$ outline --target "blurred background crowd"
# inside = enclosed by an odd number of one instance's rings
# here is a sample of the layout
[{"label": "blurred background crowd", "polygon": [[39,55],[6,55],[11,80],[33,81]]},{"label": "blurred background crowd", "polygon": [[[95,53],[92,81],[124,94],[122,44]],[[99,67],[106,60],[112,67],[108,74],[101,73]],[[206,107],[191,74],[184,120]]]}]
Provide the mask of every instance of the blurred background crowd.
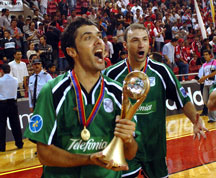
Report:
[{"label": "blurred background crowd", "polygon": [[[196,73],[205,61],[203,57],[203,50],[210,50],[214,59],[216,55],[216,30],[210,7],[210,0],[197,0],[198,4],[207,34],[207,38],[203,39],[201,33],[194,5],[194,0],[109,0],[107,1],[101,0],[26,0],[23,2],[32,9],[33,15],[26,16],[23,14],[17,16],[11,15],[9,9],[2,9],[2,13],[0,19],[0,64],[9,63],[17,58],[16,51],[18,50],[22,52],[21,61],[25,62],[30,76],[32,72],[31,62],[32,58],[36,54],[37,58],[40,58],[44,69],[54,77],[66,70],[69,66],[61,49],[60,36],[69,23],[79,16],[91,19],[97,23],[100,30],[101,30],[103,39],[106,46],[106,62],[107,66],[114,64],[128,56],[123,46],[125,28],[132,23],[139,23],[144,24],[148,31],[150,44],[149,55],[153,54],[156,60],[163,62],[169,58],[170,65],[175,74],[181,74]],[[179,80],[188,80],[192,77],[179,77]],[[174,46],[174,54],[170,54],[170,46]]]}]

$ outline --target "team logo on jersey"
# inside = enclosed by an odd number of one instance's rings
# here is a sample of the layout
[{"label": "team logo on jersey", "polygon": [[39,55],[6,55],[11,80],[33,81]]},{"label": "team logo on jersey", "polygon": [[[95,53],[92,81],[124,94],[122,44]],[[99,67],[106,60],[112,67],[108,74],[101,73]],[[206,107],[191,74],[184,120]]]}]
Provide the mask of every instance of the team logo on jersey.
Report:
[{"label": "team logo on jersey", "polygon": [[32,133],[36,133],[40,131],[43,125],[43,120],[41,116],[39,115],[33,115],[35,116],[31,117],[29,125],[29,129]]},{"label": "team logo on jersey", "polygon": [[111,113],[113,110],[113,101],[109,98],[105,98],[103,102],[104,110],[109,113]]},{"label": "team logo on jersey", "polygon": [[182,87],[181,86],[180,90],[184,98],[185,97],[186,99],[187,95],[187,94],[184,88]]},{"label": "team logo on jersey", "polygon": [[151,87],[155,86],[155,77],[149,77],[150,84],[150,88]]}]

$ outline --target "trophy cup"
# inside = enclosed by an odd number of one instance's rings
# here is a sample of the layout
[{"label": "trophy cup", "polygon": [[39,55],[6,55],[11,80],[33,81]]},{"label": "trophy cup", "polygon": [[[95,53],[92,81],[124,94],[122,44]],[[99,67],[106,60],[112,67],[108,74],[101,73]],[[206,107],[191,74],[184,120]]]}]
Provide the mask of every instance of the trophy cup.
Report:
[{"label": "trophy cup", "polygon": [[[126,118],[130,120],[131,120],[136,111],[141,104],[142,104],[146,97],[149,91],[150,87],[150,83],[148,77],[144,72],[138,71],[131,71],[125,78],[123,84],[122,101],[121,118]],[[114,161],[113,167],[117,167],[125,165],[127,165],[127,163],[125,159],[124,154],[123,142],[121,138],[114,136],[114,137],[107,147],[102,151],[103,156],[104,156],[101,160],[106,163],[107,163],[112,160]],[[135,104],[133,106],[129,100],[129,98],[134,99],[132,100],[137,100]]]}]

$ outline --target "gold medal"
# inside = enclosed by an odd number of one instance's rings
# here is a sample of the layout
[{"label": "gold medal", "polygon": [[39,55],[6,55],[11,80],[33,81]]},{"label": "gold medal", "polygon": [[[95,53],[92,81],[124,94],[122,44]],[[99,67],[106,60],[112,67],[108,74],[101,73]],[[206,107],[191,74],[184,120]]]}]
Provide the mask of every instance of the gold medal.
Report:
[{"label": "gold medal", "polygon": [[90,137],[90,133],[88,129],[87,130],[85,125],[84,128],[81,132],[81,137],[84,141],[88,141]]}]

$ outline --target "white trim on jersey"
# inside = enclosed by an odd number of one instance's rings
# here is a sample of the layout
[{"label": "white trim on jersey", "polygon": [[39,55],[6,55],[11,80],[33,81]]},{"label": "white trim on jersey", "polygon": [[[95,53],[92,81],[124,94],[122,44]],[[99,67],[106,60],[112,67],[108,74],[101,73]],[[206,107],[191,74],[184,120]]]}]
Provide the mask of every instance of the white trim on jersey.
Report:
[{"label": "white trim on jersey", "polygon": [[68,80],[70,76],[68,75],[71,73],[68,72],[67,78],[66,76],[63,80],[62,80],[52,89],[52,93],[54,93],[64,82]]},{"label": "white trim on jersey", "polygon": [[164,81],[162,76],[160,75],[158,71],[157,71],[152,68],[151,67],[149,64],[148,68],[153,71],[155,72],[153,73],[156,73],[158,75],[162,82],[165,90],[166,90],[166,85],[165,81]]},{"label": "white trim on jersey", "polygon": [[123,70],[116,76],[114,80],[117,80],[119,77],[119,75],[120,77],[122,73],[126,70],[127,70],[127,67],[125,67],[124,70]]},{"label": "white trim on jersey", "polygon": [[104,77],[104,81],[109,85],[112,85],[119,89],[121,91],[122,91],[122,87],[113,82],[111,82],[107,81]]},{"label": "white trim on jersey", "polygon": [[85,93],[81,90],[82,95],[84,99],[84,105],[87,105],[87,99]]},{"label": "white trim on jersey", "polygon": [[182,102],[181,98],[178,91],[178,87],[177,87],[175,82],[172,77],[168,69],[161,64],[154,61],[149,58],[149,61],[150,59],[152,63],[159,65],[163,67],[164,67],[167,72],[169,76],[169,77],[174,85],[175,86],[178,99],[181,106],[182,108],[184,106]]},{"label": "white trim on jersey", "polygon": [[64,93],[62,97],[57,106],[56,111],[56,116],[57,116],[62,105],[65,99],[65,97],[70,90],[72,86],[71,85],[67,87],[64,91]]},{"label": "white trim on jersey", "polygon": [[110,72],[117,68],[126,62],[126,59],[119,64],[115,66],[112,66],[114,67],[110,69],[106,74],[106,76],[108,76]]},{"label": "white trim on jersey", "polygon": [[121,105],[117,99],[116,98],[114,94],[110,92],[109,92],[107,88],[105,88],[106,91],[108,95],[109,95],[114,98],[115,101],[119,108],[121,109]]},{"label": "white trim on jersey", "polygon": [[48,140],[48,145],[51,145],[53,137],[57,128],[57,121],[56,119],[52,130]]},{"label": "white trim on jersey", "polygon": [[134,171],[124,174],[122,174],[122,177],[126,177],[134,174],[138,172],[139,170],[140,172],[141,167],[140,167]]},{"label": "white trim on jersey", "polygon": [[95,104],[95,93],[99,86],[100,86],[102,78],[101,77],[97,84],[93,90],[92,95],[92,104]]}]

